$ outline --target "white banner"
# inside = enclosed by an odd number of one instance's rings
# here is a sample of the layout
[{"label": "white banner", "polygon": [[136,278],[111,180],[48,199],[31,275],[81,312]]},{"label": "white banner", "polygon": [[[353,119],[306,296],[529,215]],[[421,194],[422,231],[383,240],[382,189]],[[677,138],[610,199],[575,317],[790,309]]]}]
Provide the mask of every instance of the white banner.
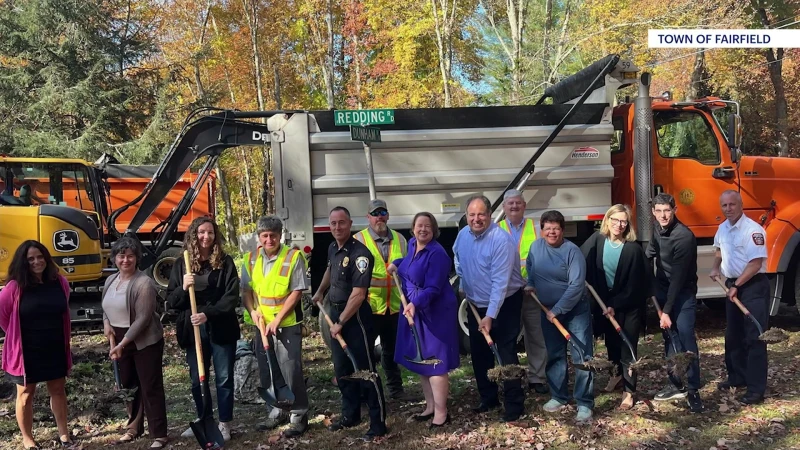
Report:
[{"label": "white banner", "polygon": [[667,29],[659,30],[649,29],[648,34],[648,44],[650,48],[793,48],[800,47],[800,29],[696,29],[692,30],[682,29]]}]

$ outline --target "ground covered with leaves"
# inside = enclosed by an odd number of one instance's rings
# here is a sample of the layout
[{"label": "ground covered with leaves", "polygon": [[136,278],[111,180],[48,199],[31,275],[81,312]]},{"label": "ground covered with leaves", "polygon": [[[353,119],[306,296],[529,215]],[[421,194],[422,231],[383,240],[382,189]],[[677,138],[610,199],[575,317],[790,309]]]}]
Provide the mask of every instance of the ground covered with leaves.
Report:
[{"label": "ground covered with leaves", "polygon": [[[767,398],[763,405],[749,406],[737,403],[735,393],[717,392],[716,383],[724,377],[723,344],[724,314],[701,306],[698,313],[698,331],[704,387],[701,392],[707,409],[703,414],[691,414],[684,401],[661,403],[647,401],[664,385],[665,375],[661,369],[640,373],[638,402],[632,411],[617,410],[621,392],[605,393],[601,391],[608,381],[608,374],[598,375],[595,380],[596,403],[595,418],[591,425],[581,426],[574,422],[575,405],[555,415],[544,413],[540,407],[550,397],[529,392],[526,400],[527,414],[513,424],[500,423],[497,411],[478,415],[470,411],[479,400],[468,356],[462,359],[462,366],[451,374],[450,425],[435,432],[410,418],[422,408],[420,387],[414,374],[404,373],[405,390],[421,401],[390,402],[388,422],[390,434],[375,443],[367,444],[357,440],[367,429],[367,413],[361,426],[332,434],[324,428],[339,412],[339,391],[331,382],[333,369],[327,350],[316,332],[304,341],[305,366],[312,403],[310,430],[301,438],[294,440],[283,439],[279,431],[259,432],[255,428],[264,418],[264,405],[236,403],[232,439],[225,448],[234,450],[374,448],[391,449],[486,449],[494,448],[530,449],[667,449],[675,448],[712,449],[767,449],[800,448],[800,317],[796,313],[772,319],[772,325],[786,329],[790,335],[789,340],[769,347],[770,363]],[[103,336],[75,336],[73,343],[75,366],[67,385],[70,411],[70,426],[78,448],[95,449],[111,445],[120,434],[125,417],[123,399],[113,393],[113,376]],[[167,327],[167,345],[164,364],[171,441],[167,448],[197,449],[195,440],[178,437],[195,415],[189,391],[189,377],[184,354],[176,345],[172,327]],[[3,378],[0,385],[0,448],[22,448],[14,413],[14,387]],[[49,408],[45,389],[43,385],[37,394],[34,410],[35,435],[42,448],[56,448],[56,430]],[[640,354],[659,359],[663,343],[651,310],[646,335],[640,342]],[[140,439],[132,443],[115,446],[122,450],[146,449],[152,440]],[[596,354],[603,358],[606,350],[598,340]]]}]

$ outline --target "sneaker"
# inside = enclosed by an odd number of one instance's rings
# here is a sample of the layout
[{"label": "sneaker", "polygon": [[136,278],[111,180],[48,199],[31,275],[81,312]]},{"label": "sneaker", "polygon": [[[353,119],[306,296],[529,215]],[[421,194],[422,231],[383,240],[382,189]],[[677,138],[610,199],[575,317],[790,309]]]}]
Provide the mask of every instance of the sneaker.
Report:
[{"label": "sneaker", "polygon": [[559,411],[563,409],[566,405],[562,403],[555,399],[551,399],[543,406],[543,410],[550,413],[554,413]]},{"label": "sneaker", "polygon": [[230,422],[220,422],[218,427],[223,437],[224,442],[228,442],[231,438],[229,423]]},{"label": "sneaker", "polygon": [[680,389],[672,385],[669,385],[657,393],[654,397],[654,401],[666,401],[683,398],[687,398],[687,392],[685,388]]},{"label": "sneaker", "polygon": [[283,411],[281,411],[278,417],[272,418],[268,417],[263,424],[258,424],[256,428],[258,432],[259,431],[270,431],[286,423],[289,419],[289,415]]},{"label": "sneaker", "polygon": [[188,428],[188,429],[184,431],[181,435],[182,438],[190,438],[195,436],[191,427]]},{"label": "sneaker", "polygon": [[580,423],[583,422],[587,422],[591,421],[593,413],[591,409],[585,406],[578,406],[577,408],[576,421]]},{"label": "sneaker", "polygon": [[687,396],[687,402],[689,406],[691,412],[695,413],[699,413],[704,410],[704,406],[700,396],[697,391],[690,391]]}]

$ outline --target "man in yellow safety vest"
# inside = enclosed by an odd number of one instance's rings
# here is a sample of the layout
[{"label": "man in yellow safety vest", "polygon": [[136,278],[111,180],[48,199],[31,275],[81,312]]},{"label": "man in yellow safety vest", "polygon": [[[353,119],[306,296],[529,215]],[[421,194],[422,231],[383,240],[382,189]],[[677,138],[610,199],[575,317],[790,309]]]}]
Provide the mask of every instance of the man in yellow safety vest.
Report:
[{"label": "man in yellow safety vest", "polygon": [[[270,359],[266,355],[260,333],[256,333],[255,348],[262,388],[268,389],[271,381],[279,386],[283,379],[296,397],[291,406],[291,415],[287,416],[281,409],[267,405],[267,423],[258,427],[263,430],[272,430],[289,420],[290,428],[283,433],[288,437],[301,436],[307,429],[309,403],[302,368],[302,323],[298,320],[295,309],[307,284],[305,275],[306,267],[305,259],[300,250],[283,245],[280,241],[283,229],[282,221],[274,215],[259,218],[257,225],[257,233],[260,246],[256,251],[246,254],[242,264],[241,286],[243,303],[250,316],[260,330],[264,329],[269,343]],[[272,381],[269,376],[269,360],[277,362],[271,366]]]},{"label": "man in yellow safety vest", "polygon": [[[529,388],[540,394],[546,394],[548,389],[545,383],[545,370],[547,355],[541,325],[541,309],[536,301],[528,297],[522,301],[522,320],[524,331],[524,342],[528,360],[528,378]],[[525,218],[526,203],[521,192],[515,189],[509,189],[504,195],[503,208],[506,218],[499,224],[502,229],[509,233],[519,245],[520,262],[522,277],[527,280],[526,260],[532,243],[536,240],[536,227],[533,219]]]},{"label": "man in yellow safety vest", "polygon": [[375,260],[369,292],[369,301],[373,314],[373,324],[376,335],[380,337],[381,349],[381,363],[386,374],[389,397],[393,399],[403,398],[403,390],[401,372],[394,358],[399,313],[401,309],[400,292],[386,269],[395,260],[404,257],[407,252],[407,241],[405,237],[388,227],[389,214],[386,202],[378,198],[369,202],[367,219],[370,224],[367,228],[354,235],[355,239],[362,243],[369,249]]}]

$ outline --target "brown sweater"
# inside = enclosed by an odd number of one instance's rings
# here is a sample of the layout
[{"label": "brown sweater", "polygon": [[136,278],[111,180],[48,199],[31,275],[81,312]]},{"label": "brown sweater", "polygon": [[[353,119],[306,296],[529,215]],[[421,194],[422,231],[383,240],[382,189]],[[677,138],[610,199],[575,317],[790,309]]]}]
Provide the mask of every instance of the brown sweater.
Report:
[{"label": "brown sweater", "polygon": [[[138,271],[129,283],[126,292],[126,301],[130,314],[130,326],[125,336],[135,343],[137,350],[143,349],[158,342],[163,339],[163,328],[156,310],[157,292],[151,279],[142,271]],[[110,291],[110,286],[120,274],[118,273],[106,278],[103,297]],[[104,322],[108,323],[108,319],[104,312]]]}]

